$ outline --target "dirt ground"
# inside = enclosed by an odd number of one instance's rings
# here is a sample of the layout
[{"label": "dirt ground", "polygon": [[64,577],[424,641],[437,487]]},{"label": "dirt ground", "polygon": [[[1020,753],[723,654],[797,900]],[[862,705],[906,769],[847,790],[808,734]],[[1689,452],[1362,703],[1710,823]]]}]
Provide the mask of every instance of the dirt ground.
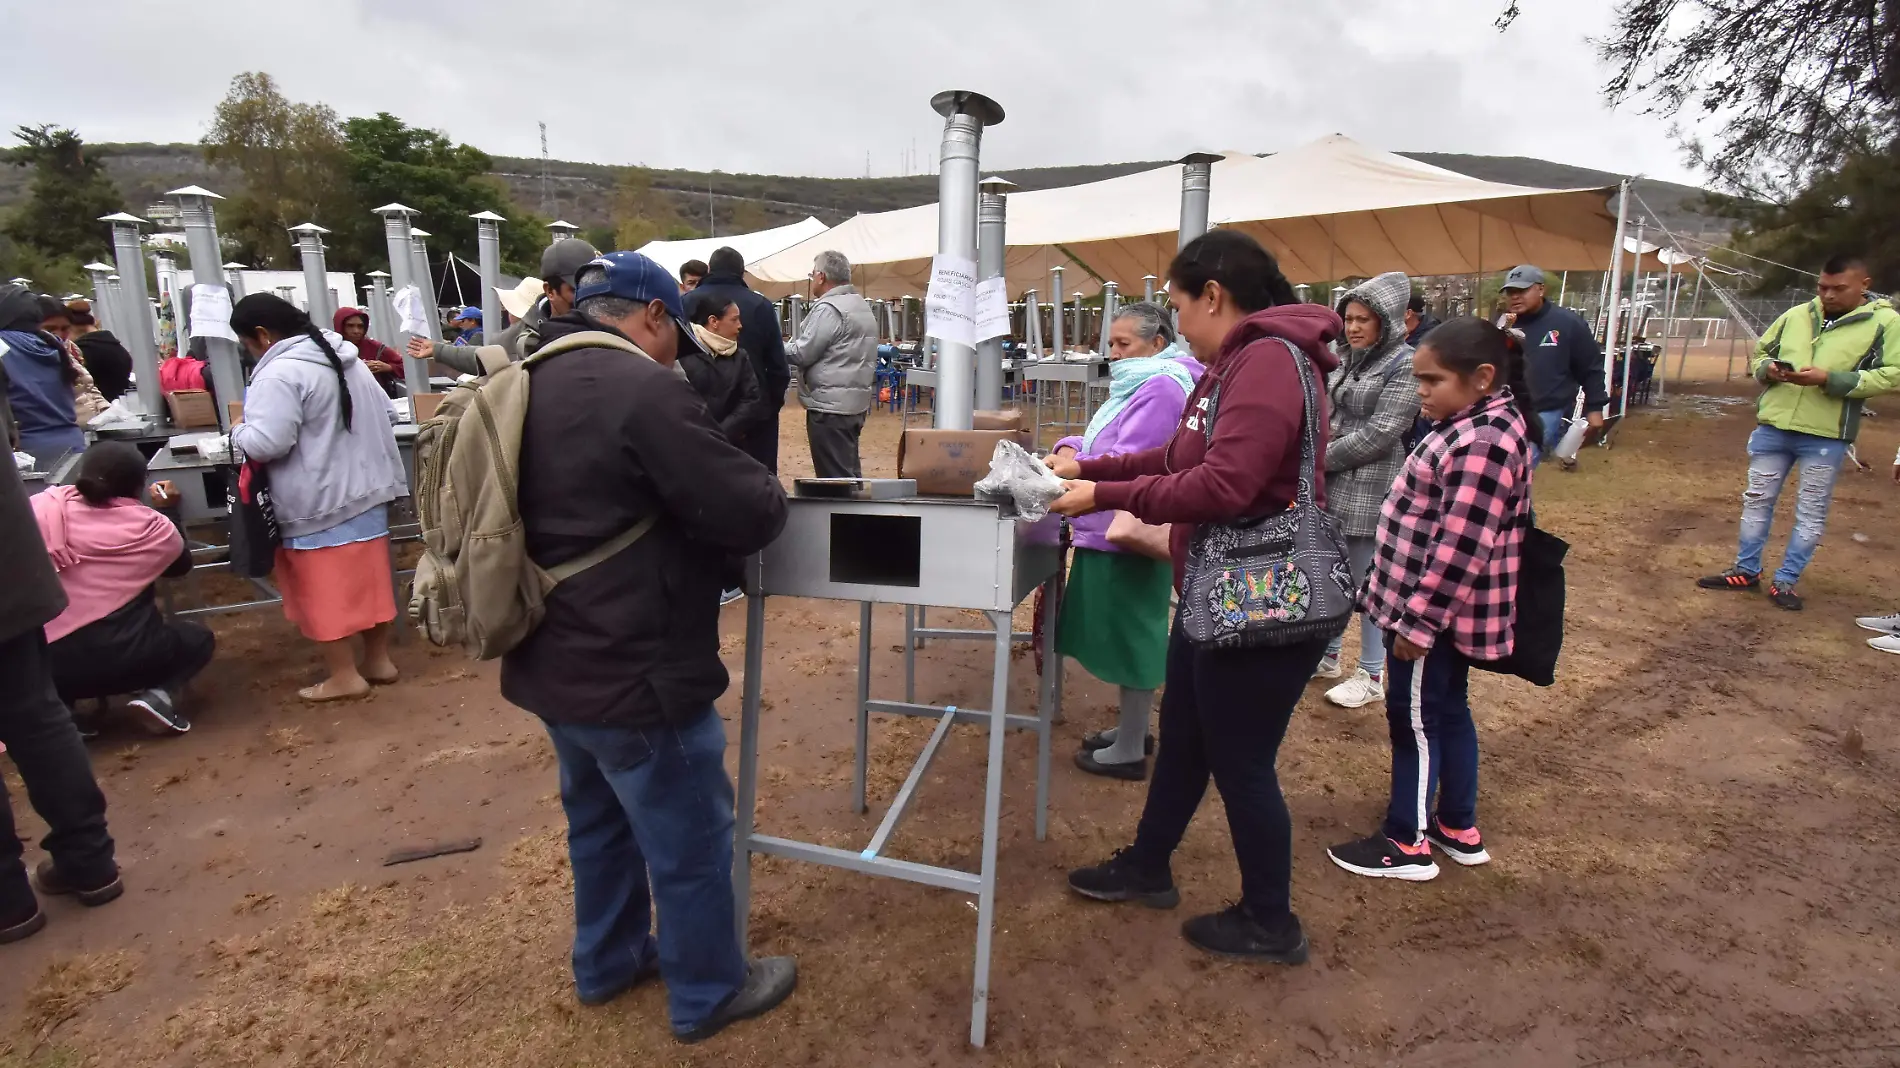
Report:
[{"label": "dirt ground", "polygon": [[[537,723],[497,697],[495,669],[409,638],[396,653],[406,679],[360,703],[305,708],[293,693],[317,674],[316,653],[272,612],[224,618],[190,735],[161,741],[120,726],[93,745],[129,892],[99,911],[53,901],[45,933],[0,951],[0,1067],[287,1065],[1160,1065],[1867,1066],[1900,1063],[1899,963],[1900,741],[1894,722],[1894,658],[1867,649],[1851,618],[1900,603],[1890,456],[1900,437],[1900,404],[1870,423],[1861,448],[1877,469],[1843,475],[1827,540],[1803,585],[1808,611],[1782,614],[1760,597],[1697,591],[1691,579],[1729,563],[1751,411],[1734,385],[1685,389],[1669,409],[1639,414],[1577,474],[1539,477],[1540,521],[1571,541],[1569,634],[1559,684],[1548,691],[1486,675],[1473,678],[1484,754],[1481,817],[1496,863],[1420,885],[1371,883],[1332,867],[1323,847],[1376,825],[1389,756],[1381,712],[1332,709],[1312,686],[1280,760],[1297,834],[1294,897],[1315,949],[1309,966],[1265,969],[1209,961],[1178,938],[1180,920],[1235,898],[1238,880],[1214,793],[1175,860],[1185,900],[1178,913],[1113,908],[1071,898],[1062,874],[1127,842],[1143,799],[1141,786],[1083,776],[1066,759],[1083,732],[1112,720],[1113,691],[1073,667],[1057,744],[1049,840],[1033,839],[1033,737],[1010,737],[988,1050],[966,1047],[975,908],[963,895],[779,860],[755,861],[754,951],[798,954],[802,986],[783,1010],[694,1048],[673,1044],[657,985],[591,1011],[571,998],[569,884],[552,756]],[[848,811],[856,605],[784,600],[770,604],[760,829],[839,845],[864,843],[880,814]],[[890,855],[975,867],[980,813],[982,735],[954,731]],[[982,702],[988,662],[976,647],[939,645],[920,653],[920,701]],[[878,718],[873,724],[873,795],[891,797],[931,724]],[[899,692],[898,610],[878,609],[873,694]],[[385,869],[384,855],[408,844],[480,836],[476,852]],[[867,468],[890,472],[896,419],[879,415],[866,433]],[[726,613],[724,646],[736,680],[720,709],[736,714],[742,610]],[[786,472],[807,469],[796,405],[786,411]],[[1034,660],[1018,658],[1013,685],[1018,707],[1029,707]],[[21,803],[22,832],[43,830]]]}]

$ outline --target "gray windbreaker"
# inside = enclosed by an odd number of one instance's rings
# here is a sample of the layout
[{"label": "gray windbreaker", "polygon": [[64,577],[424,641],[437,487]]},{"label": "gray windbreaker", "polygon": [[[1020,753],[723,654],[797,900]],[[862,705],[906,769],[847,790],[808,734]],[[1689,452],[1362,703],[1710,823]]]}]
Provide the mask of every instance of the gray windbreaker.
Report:
[{"label": "gray windbreaker", "polygon": [[327,330],[324,335],[340,358],[353,406],[351,431],[342,429],[338,375],[315,340],[307,336],[291,337],[271,347],[258,362],[244,397],[243,422],[231,429],[231,444],[248,459],[266,463],[279,527],[285,538],[317,533],[407,494],[406,478],[393,432],[395,409],[352,345]]},{"label": "gray windbreaker", "polygon": [[871,407],[878,348],[877,326],[869,306],[853,286],[839,285],[814,302],[803,323],[798,337],[785,345],[788,361],[799,368],[798,392],[801,403],[808,411],[844,415],[864,413]]},{"label": "gray windbreaker", "polygon": [[1334,344],[1341,362],[1327,379],[1331,430],[1325,456],[1327,508],[1339,523],[1342,535],[1367,538],[1376,535],[1381,507],[1407,455],[1403,440],[1419,414],[1420,404],[1412,369],[1413,348],[1405,343],[1404,312],[1412,290],[1405,274],[1391,271],[1368,280],[1345,294],[1336,310],[1343,316],[1348,302],[1357,301],[1369,307],[1381,320],[1381,334],[1370,350],[1351,350],[1343,337]]}]

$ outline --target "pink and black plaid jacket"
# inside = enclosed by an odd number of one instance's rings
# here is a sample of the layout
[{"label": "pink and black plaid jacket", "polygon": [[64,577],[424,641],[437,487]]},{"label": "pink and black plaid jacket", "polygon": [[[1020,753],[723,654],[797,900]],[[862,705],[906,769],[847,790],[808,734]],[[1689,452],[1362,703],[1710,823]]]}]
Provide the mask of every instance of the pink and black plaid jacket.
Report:
[{"label": "pink and black plaid jacket", "polygon": [[1427,650],[1445,633],[1458,651],[1473,659],[1493,660],[1512,652],[1518,560],[1531,506],[1531,464],[1527,428],[1507,389],[1499,391],[1434,427],[1407,458],[1382,506],[1374,559],[1362,596],[1362,607],[1378,625]]}]

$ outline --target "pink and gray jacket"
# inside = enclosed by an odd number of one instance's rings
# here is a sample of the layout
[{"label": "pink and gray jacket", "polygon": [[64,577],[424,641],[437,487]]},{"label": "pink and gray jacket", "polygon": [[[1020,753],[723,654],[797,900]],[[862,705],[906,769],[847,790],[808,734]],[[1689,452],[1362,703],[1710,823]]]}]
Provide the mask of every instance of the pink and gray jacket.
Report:
[{"label": "pink and gray jacket", "polygon": [[1426,650],[1447,635],[1458,651],[1475,660],[1495,660],[1513,651],[1514,606],[1520,550],[1532,507],[1530,444],[1526,425],[1508,389],[1486,397],[1432,428],[1406,460],[1383,505],[1374,558],[1360,602],[1374,623]]}]

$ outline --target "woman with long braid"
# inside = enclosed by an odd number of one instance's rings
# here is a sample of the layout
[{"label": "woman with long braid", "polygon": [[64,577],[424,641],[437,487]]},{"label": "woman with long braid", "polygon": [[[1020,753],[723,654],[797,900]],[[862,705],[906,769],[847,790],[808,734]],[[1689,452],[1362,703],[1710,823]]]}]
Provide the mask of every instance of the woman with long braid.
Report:
[{"label": "woman with long braid", "polygon": [[[304,312],[273,294],[253,294],[236,303],[230,324],[256,366],[245,396],[243,421],[231,429],[231,445],[247,459],[265,464],[282,539],[274,571],[287,616],[306,637],[321,644],[329,677],[299,693],[307,701],[325,701],[364,695],[372,685],[396,681],[397,671],[388,654],[388,630],[396,611],[388,551],[387,503],[407,493],[405,476],[393,433],[394,409],[355,349],[339,335],[317,329]],[[364,656],[359,668],[352,638],[364,637]]]}]

